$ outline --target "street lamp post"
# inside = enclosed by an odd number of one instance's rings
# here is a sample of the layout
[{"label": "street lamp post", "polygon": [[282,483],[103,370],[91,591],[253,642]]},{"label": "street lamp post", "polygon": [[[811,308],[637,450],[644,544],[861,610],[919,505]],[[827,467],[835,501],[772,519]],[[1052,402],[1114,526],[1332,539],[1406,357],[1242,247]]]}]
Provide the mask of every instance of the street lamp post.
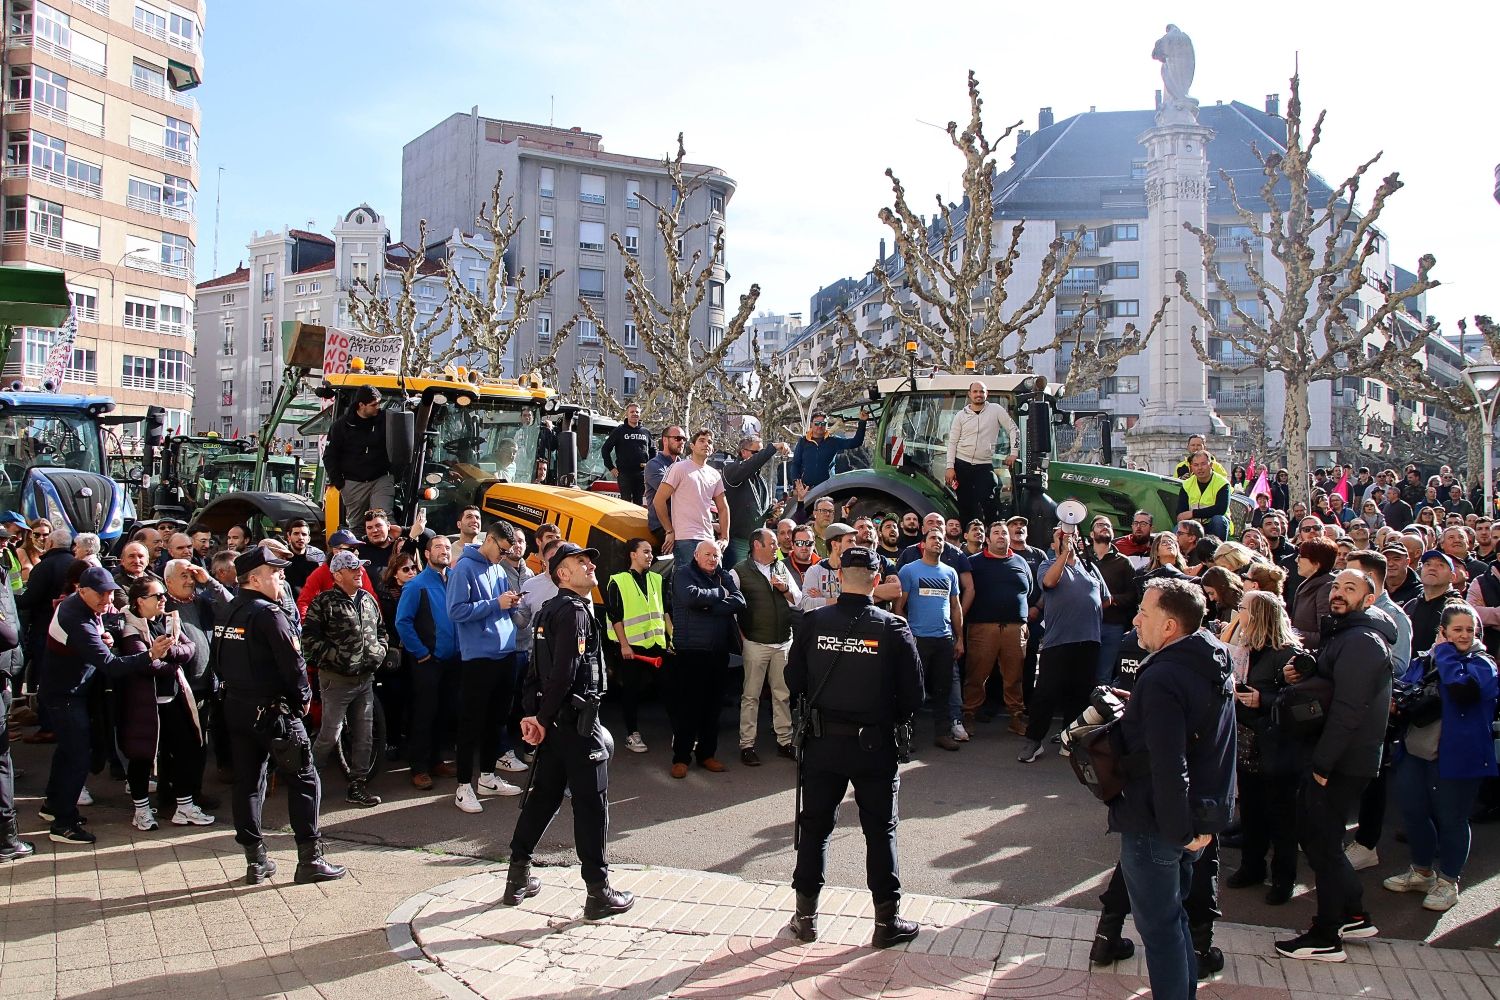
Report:
[{"label": "street lamp post", "polygon": [[[824,379],[813,370],[810,358],[804,357],[798,362],[787,382],[794,392],[801,419],[801,429],[805,433],[810,421],[810,415],[815,406],[817,398],[824,384]],[[783,490],[790,490],[787,464],[782,463]]]},{"label": "street lamp post", "polygon": [[1481,422],[1481,433],[1483,452],[1483,480],[1482,493],[1486,518],[1494,517],[1493,448],[1493,426],[1500,403],[1500,393],[1495,392],[1500,386],[1500,366],[1487,344],[1477,358],[1463,369],[1463,378],[1475,397]]}]

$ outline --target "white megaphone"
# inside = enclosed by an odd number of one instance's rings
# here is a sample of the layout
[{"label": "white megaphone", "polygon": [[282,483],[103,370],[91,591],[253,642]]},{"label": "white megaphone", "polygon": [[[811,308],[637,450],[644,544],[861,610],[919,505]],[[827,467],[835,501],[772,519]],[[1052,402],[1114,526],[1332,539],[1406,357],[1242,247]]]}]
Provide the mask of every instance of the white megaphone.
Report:
[{"label": "white megaphone", "polygon": [[1088,516],[1086,505],[1075,499],[1068,499],[1057,505],[1056,512],[1059,522],[1064,525],[1068,532],[1077,535],[1079,526]]}]

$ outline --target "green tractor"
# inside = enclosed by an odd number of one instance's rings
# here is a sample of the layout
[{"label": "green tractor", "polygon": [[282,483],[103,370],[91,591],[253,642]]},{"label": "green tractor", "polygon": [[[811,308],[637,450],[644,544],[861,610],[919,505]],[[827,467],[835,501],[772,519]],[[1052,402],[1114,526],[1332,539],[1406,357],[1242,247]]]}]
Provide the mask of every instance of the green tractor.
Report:
[{"label": "green tractor", "polygon": [[[144,518],[151,519],[170,516],[186,522],[213,499],[228,492],[261,489],[273,492],[298,493],[299,462],[292,455],[272,455],[267,459],[263,483],[256,480],[256,442],[242,439],[227,439],[211,432],[204,435],[173,435],[165,438],[159,448],[152,448],[143,461],[160,467],[151,469],[152,479],[140,508]],[[139,480],[140,471],[134,469],[134,479]]]},{"label": "green tractor", "polygon": [[[1103,433],[1104,466],[1056,461],[1052,429],[1086,418],[1110,419],[1108,413],[1059,411],[1056,406],[1057,389],[1042,376],[929,374],[880,379],[869,394],[879,427],[865,445],[872,459],[869,467],[839,472],[809,492],[809,502],[831,495],[841,506],[853,496],[853,516],[940,512],[946,517],[958,517],[957,496],[944,482],[948,430],[957,411],[967,404],[966,390],[975,380],[986,385],[990,401],[1006,407],[1023,434],[1013,469],[1003,464],[1012,444],[1002,430],[994,462],[1000,481],[999,510],[1006,515],[1020,513],[1030,518],[1030,538],[1045,541],[1056,523],[1056,503],[1073,498],[1086,505],[1091,515],[1106,514],[1119,532],[1128,532],[1135,510],[1150,511],[1159,530],[1171,526],[1180,487],[1179,480],[1141,471],[1113,467],[1108,432]],[[1247,511],[1242,497],[1231,500],[1231,519],[1243,526]]]}]

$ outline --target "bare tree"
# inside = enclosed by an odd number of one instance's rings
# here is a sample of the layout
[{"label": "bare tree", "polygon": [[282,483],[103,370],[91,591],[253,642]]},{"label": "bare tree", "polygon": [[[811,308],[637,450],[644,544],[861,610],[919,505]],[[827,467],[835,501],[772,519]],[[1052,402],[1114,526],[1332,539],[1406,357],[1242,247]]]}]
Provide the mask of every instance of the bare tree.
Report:
[{"label": "bare tree", "polygon": [[[1463,459],[1471,478],[1483,475],[1483,437],[1480,412],[1471,390],[1461,380],[1451,384],[1438,378],[1418,358],[1404,358],[1400,364],[1383,377],[1403,398],[1423,402],[1429,407],[1426,426],[1431,427],[1431,407],[1441,408],[1454,446],[1444,450],[1450,458],[1459,441],[1463,444]],[[1500,357],[1500,327],[1489,316],[1477,315],[1473,319],[1483,342],[1494,356]],[[1460,318],[1458,325],[1462,334],[1467,335],[1468,323]],[[1417,455],[1429,454],[1419,448],[1406,454]]]},{"label": "bare tree", "polygon": [[[441,259],[427,257],[429,231],[425,219],[419,223],[418,247],[403,247],[407,258],[397,273],[398,283],[394,294],[388,294],[382,278],[356,278],[349,298],[350,318],[363,333],[378,337],[400,336],[402,340],[402,371],[408,374],[441,367],[455,360],[465,360],[480,370],[497,376],[504,371],[504,360],[512,339],[530,319],[535,304],[550,294],[552,284],[565,272],[560,269],[528,288],[524,266],[514,276],[507,273],[505,257],[510,244],[526,219],[515,215],[512,196],[501,200],[504,173],[498,172],[487,203],[476,209],[476,237],[458,233],[455,242],[485,262],[485,278],[471,287],[454,262],[456,248],[450,245]],[[435,278],[444,285],[444,296],[435,310],[424,318],[418,304],[416,290],[423,278]],[[553,355],[577,323],[576,313],[553,331]],[[446,335],[450,337],[443,349],[434,354],[436,344]]]},{"label": "bare tree", "polygon": [[[961,374],[970,360],[986,375],[1031,371],[1035,357],[1057,351],[1067,344],[1098,340],[1104,323],[1097,318],[1097,301],[1086,296],[1075,320],[1049,338],[1027,341],[1027,328],[1037,325],[1060,288],[1084,239],[1085,229],[1053,240],[1042,260],[1036,285],[1015,309],[1006,313],[1010,282],[1022,257],[1020,246],[1026,223],[1017,220],[1002,253],[998,251],[992,210],[998,145],[1012,135],[1021,122],[1011,125],[993,142],[985,135],[979,84],[972,69],[968,75],[970,119],[963,129],[950,120],[945,131],[964,162],[961,178],[964,200],[961,206],[938,199],[932,224],[912,209],[904,186],[891,168],[885,172],[892,185],[894,205],[880,209],[879,218],[891,230],[902,267],[893,275],[879,262],[874,272],[905,339],[917,341],[939,369]],[[1117,344],[1083,353],[1079,378],[1068,380],[1078,386],[1113,374],[1120,359],[1142,350],[1163,315],[1161,311],[1143,336],[1131,325]]]},{"label": "bare tree", "polygon": [[[605,348],[638,378],[638,397],[645,419],[691,426],[702,422],[704,411],[737,395],[733,378],[726,372],[725,357],[744,333],[760,294],[759,284],[752,284],[726,323],[719,343],[707,344],[692,334],[694,320],[707,299],[711,283],[722,269],[724,235],[710,216],[690,221],[683,217],[694,193],[705,187],[712,170],[687,164],[682,133],[678,133],[676,154],[663,159],[674,194],[669,204],[659,205],[643,194],[638,195],[654,216],[654,227],[662,244],[667,279],[665,297],[657,295],[655,278],[644,272],[638,254],[630,252],[619,234],[611,234],[611,240],[623,260],[627,305],[639,343],[638,352],[625,348],[622,335],[605,327],[586,297],[579,300],[585,316],[593,323]],[[711,229],[711,251],[706,255],[700,246],[685,257],[684,247],[696,233]]]},{"label": "bare tree", "polygon": [[1258,206],[1246,207],[1228,173],[1220,171],[1242,225],[1267,248],[1283,273],[1277,281],[1252,263],[1246,269],[1258,307],[1252,310],[1221,273],[1215,236],[1191,224],[1183,224],[1199,239],[1210,283],[1224,300],[1233,323],[1228,323],[1191,292],[1184,272],[1175,274],[1181,295],[1197,310],[1207,336],[1224,339],[1249,359],[1241,365],[1210,356],[1198,327],[1192,329],[1192,343],[1208,370],[1221,373],[1276,372],[1285,380],[1285,408],[1282,432],[1293,499],[1308,499],[1309,483],[1307,443],[1310,422],[1308,397],[1311,384],[1349,376],[1379,376],[1420,353],[1428,331],[1407,339],[1399,335],[1393,318],[1404,303],[1439,284],[1428,276],[1436,261],[1431,254],[1419,258],[1415,282],[1399,292],[1383,282],[1373,286],[1382,299],[1366,316],[1359,294],[1373,285],[1364,267],[1377,253],[1381,236],[1375,226],[1389,198],[1403,186],[1396,172],[1382,179],[1366,212],[1358,214],[1354,205],[1367,171],[1381,158],[1378,153],[1330,192],[1323,204],[1314,204],[1312,154],[1318,144],[1326,112],[1320,112],[1304,144],[1299,76],[1293,75],[1287,110],[1287,141],[1284,151],[1253,149],[1264,175]]}]

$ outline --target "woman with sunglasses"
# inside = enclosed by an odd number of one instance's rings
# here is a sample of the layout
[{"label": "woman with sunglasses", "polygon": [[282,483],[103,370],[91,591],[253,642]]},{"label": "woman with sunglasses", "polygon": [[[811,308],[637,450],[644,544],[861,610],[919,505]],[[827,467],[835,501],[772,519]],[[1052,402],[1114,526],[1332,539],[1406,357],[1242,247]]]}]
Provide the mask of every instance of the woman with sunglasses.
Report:
[{"label": "woman with sunglasses", "polygon": [[26,536],[20,545],[14,549],[19,564],[22,583],[28,581],[32,569],[50,548],[53,525],[47,519],[37,518],[30,522]]},{"label": "woman with sunglasses", "polygon": [[149,784],[154,762],[162,778],[169,779],[177,804],[170,821],[177,826],[207,826],[216,821],[196,804],[205,763],[203,729],[184,669],[193,663],[197,647],[183,633],[176,615],[166,613],[167,589],[159,579],[149,576],[134,581],[128,589],[122,636],[116,653],[125,656],[147,650],[155,638],[171,635],[173,642],[153,673],[130,676],[122,681],[119,696],[121,747],[127,759],[127,783],[134,807],[133,827],[144,832],[159,828],[151,803]]},{"label": "woman with sunglasses", "polygon": [[407,712],[411,702],[411,661],[402,648],[395,624],[397,608],[404,587],[414,579],[421,568],[412,552],[399,549],[390,558],[376,584],[377,598],[388,639],[387,665],[395,663],[395,669],[382,671],[374,687],[386,719],[386,742],[389,747],[401,747],[410,730],[407,721]]}]

